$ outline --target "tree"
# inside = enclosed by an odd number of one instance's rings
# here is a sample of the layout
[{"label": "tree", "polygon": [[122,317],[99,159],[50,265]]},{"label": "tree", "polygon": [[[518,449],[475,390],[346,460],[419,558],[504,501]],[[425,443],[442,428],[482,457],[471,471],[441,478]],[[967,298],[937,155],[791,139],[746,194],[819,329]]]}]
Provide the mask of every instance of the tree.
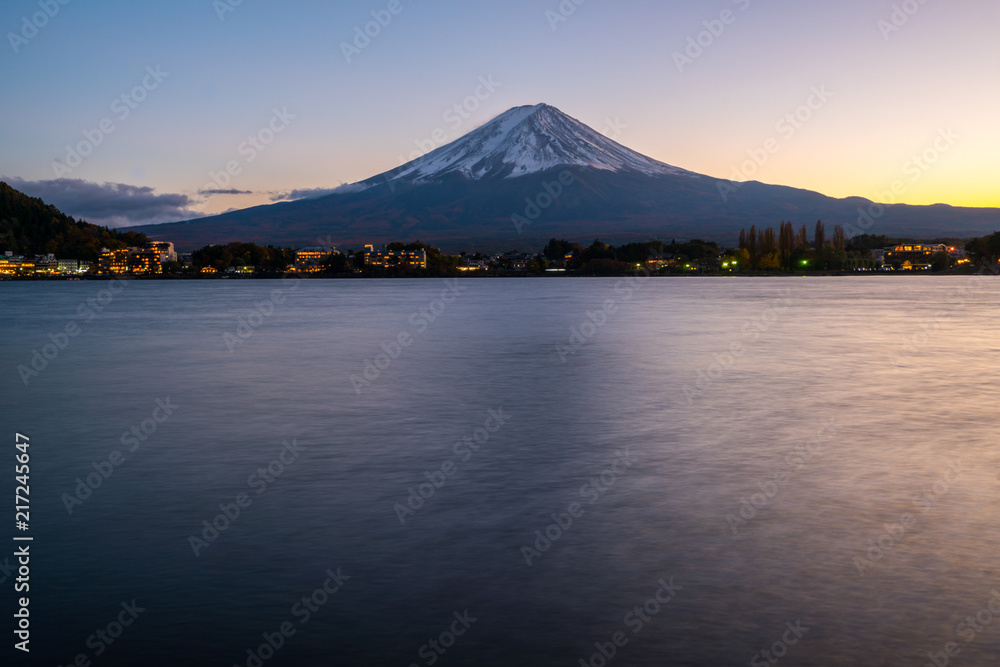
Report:
[{"label": "tree", "polygon": [[843,227],[837,224],[834,229],[832,240],[832,244],[834,249],[839,252],[843,252],[845,250],[846,240],[845,233]]},{"label": "tree", "polygon": [[782,266],[786,268],[791,268],[791,258],[795,250],[795,233],[793,228],[791,222],[782,222],[780,227],[779,240],[779,252]]},{"label": "tree", "polygon": [[880,235],[863,234],[850,238],[846,245],[846,250],[858,251],[862,252],[890,246],[892,242],[886,235]]},{"label": "tree", "polygon": [[797,250],[804,249],[808,249],[809,245],[808,235],[806,225],[803,224],[796,237],[795,246]]},{"label": "tree", "polygon": [[544,249],[543,254],[547,259],[555,261],[560,261],[564,259],[567,254],[576,252],[582,249],[581,245],[564,240],[558,240],[552,237]]},{"label": "tree", "polygon": [[750,268],[755,268],[757,260],[759,259],[758,244],[758,234],[755,225],[752,225],[748,233],[746,240],[746,250],[748,251],[750,258]]},{"label": "tree", "polygon": [[741,248],[732,251],[726,254],[722,261],[725,269],[735,272],[744,269],[749,268],[749,255],[745,248]]},{"label": "tree", "polygon": [[951,262],[949,255],[945,252],[942,251],[934,254],[931,265],[932,271],[937,272],[941,272],[950,268]]},{"label": "tree", "polygon": [[272,272],[283,272],[294,262],[294,252],[290,249],[270,246],[264,247],[251,243],[244,243],[235,242],[225,245],[207,246],[195,251],[192,255],[192,263],[195,269],[203,267],[212,267],[221,273],[232,266],[254,267]]},{"label": "tree", "polygon": [[762,256],[758,262],[758,269],[763,270],[774,270],[782,268],[778,254],[773,251]]},{"label": "tree", "polygon": [[183,265],[179,262],[171,262],[170,261],[162,263],[161,270],[162,274],[167,275],[173,275],[180,274],[183,269]]},{"label": "tree", "polygon": [[574,254],[573,261],[576,266],[580,266],[594,260],[603,259],[616,260],[616,253],[613,247],[595,239],[593,243],[587,248]]},{"label": "tree", "polygon": [[973,258],[977,264],[981,263],[996,264],[999,256],[1000,258],[1000,232],[996,232],[991,235],[974,239],[966,244],[965,249]]},{"label": "tree", "polygon": [[817,221],[815,229],[814,241],[814,245],[817,255],[821,255],[826,245],[825,225],[821,221]]},{"label": "tree", "polygon": [[761,231],[758,251],[762,257],[773,254],[777,255],[778,246],[774,230],[770,227]]},{"label": "tree", "polygon": [[322,262],[322,268],[324,272],[331,273],[343,273],[348,272],[348,257],[342,253],[333,253]]}]

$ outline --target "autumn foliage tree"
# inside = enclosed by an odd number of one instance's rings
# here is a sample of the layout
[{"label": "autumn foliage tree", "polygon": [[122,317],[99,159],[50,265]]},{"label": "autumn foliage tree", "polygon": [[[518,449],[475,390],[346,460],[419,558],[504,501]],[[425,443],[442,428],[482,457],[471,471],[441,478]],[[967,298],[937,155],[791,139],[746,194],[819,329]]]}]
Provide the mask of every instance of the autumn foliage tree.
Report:
[{"label": "autumn foliage tree", "polygon": [[814,247],[818,255],[823,253],[826,246],[826,239],[825,226],[821,220],[816,223],[814,238]]},{"label": "autumn foliage tree", "polygon": [[844,252],[846,244],[846,237],[845,232],[842,226],[839,225],[835,226],[833,236],[831,242],[834,251],[839,252]]},{"label": "autumn foliage tree", "polygon": [[795,232],[791,222],[781,222],[778,243],[781,263],[784,268],[791,268],[792,257],[796,248],[796,243]]},{"label": "autumn foliage tree", "polygon": [[795,245],[796,250],[806,250],[809,246],[809,242],[807,229],[804,223],[796,236]]},{"label": "autumn foliage tree", "polygon": [[752,225],[749,231],[741,230],[740,235],[740,250],[746,250],[750,268],[768,270],[782,268],[782,259],[779,240],[780,234],[776,235],[773,228],[758,229]]}]

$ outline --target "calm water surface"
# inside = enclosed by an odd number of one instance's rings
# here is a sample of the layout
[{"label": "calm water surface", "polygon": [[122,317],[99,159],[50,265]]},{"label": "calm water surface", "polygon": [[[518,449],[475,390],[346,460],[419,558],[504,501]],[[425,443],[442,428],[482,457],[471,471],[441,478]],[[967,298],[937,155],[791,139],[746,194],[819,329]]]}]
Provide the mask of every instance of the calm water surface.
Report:
[{"label": "calm water surface", "polygon": [[[995,384],[1000,365],[1000,285],[995,278],[662,279],[631,286],[618,280],[466,280],[444,305],[445,281],[286,281],[128,282],[99,313],[88,310],[107,282],[0,284],[4,428],[31,436],[32,664],[67,664],[83,653],[97,665],[252,665],[265,634],[294,629],[264,665],[599,665],[601,645],[614,665],[768,665],[763,649],[790,665],[923,665],[954,641],[956,665],[996,665],[1000,654],[1000,618],[985,610],[1000,582],[1000,454]],[[81,331],[26,385],[17,371],[72,321]],[[82,503],[71,502],[79,485],[118,449],[125,460]],[[133,600],[145,611],[109,645],[92,637]],[[236,519],[215,518],[242,493],[250,500]],[[224,531],[205,531],[214,518]]]}]

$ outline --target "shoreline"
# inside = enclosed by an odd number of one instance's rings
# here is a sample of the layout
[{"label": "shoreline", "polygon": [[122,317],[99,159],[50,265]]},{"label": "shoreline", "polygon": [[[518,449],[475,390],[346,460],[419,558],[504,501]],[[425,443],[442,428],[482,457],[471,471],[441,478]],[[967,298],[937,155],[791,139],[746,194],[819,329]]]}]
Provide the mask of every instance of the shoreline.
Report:
[{"label": "shoreline", "polygon": [[[627,273],[600,276],[567,274],[551,275],[469,275],[465,274],[451,275],[400,276],[380,275],[320,275],[276,274],[217,276],[144,276],[124,275],[0,277],[0,282],[65,282],[88,281],[105,282],[114,280],[164,282],[197,281],[210,282],[234,280],[240,281],[297,279],[313,281],[376,280],[507,279],[538,279],[555,280],[578,279],[603,279],[626,278],[637,274]],[[963,271],[931,272],[890,271],[844,272],[769,273],[751,272],[735,274],[708,273],[704,274],[679,274],[649,275],[648,278],[671,279],[716,278],[721,279],[756,278],[800,278],[817,277],[840,278],[873,277],[960,277],[978,275],[999,275],[993,272],[969,270]]]}]

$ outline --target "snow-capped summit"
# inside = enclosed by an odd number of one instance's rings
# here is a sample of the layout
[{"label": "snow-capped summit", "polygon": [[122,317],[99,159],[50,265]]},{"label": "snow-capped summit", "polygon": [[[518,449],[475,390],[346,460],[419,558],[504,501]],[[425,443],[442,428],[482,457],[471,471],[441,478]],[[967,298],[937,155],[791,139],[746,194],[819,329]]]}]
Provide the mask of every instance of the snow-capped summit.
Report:
[{"label": "snow-capped summit", "polygon": [[414,182],[432,182],[456,176],[472,180],[491,178],[512,179],[560,167],[582,167],[615,172],[635,172],[650,176],[665,175],[697,175],[644,156],[623,146],[548,104],[512,108],[481,127],[450,143],[368,182],[403,180]]}]

